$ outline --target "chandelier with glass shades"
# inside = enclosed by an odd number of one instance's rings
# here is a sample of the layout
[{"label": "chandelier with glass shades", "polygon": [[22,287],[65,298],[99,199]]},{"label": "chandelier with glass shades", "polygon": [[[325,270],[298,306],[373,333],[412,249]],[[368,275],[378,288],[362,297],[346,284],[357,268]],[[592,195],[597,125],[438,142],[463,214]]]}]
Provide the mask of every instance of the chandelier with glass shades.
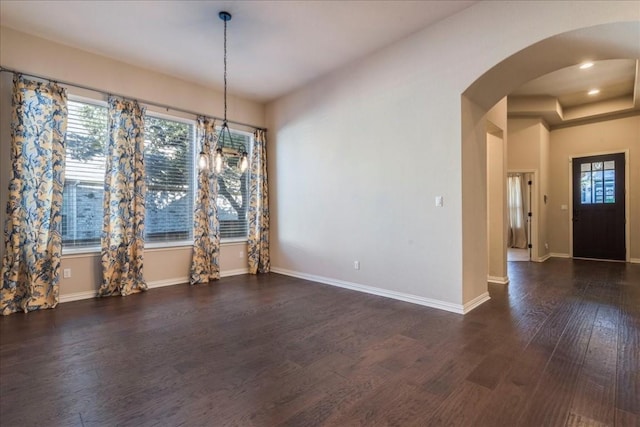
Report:
[{"label": "chandelier with glass shades", "polygon": [[[239,152],[231,147],[232,140],[230,131],[227,120],[227,23],[231,20],[232,15],[225,11],[221,11],[218,16],[224,23],[224,118],[223,123],[218,132],[214,137],[214,142],[217,142],[217,147],[212,160],[214,174],[221,174],[225,168],[229,167],[226,161],[230,158],[239,158],[237,164],[237,168],[240,173],[244,173],[247,169],[249,164],[248,159],[248,153],[245,151]],[[210,160],[202,150],[199,155],[198,165],[201,170],[209,170]]]}]

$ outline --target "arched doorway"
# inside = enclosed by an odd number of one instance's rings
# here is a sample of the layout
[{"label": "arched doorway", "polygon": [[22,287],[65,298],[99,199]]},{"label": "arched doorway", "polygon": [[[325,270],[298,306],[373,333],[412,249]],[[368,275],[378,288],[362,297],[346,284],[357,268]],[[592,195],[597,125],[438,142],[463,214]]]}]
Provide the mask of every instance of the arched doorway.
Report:
[{"label": "arched doorway", "polygon": [[[506,110],[503,118],[487,118],[494,106],[522,84],[553,71],[582,62],[586,59],[597,60],[628,58],[640,58],[640,21],[607,24],[590,27],[564,33],[545,39],[518,52],[497,64],[479,78],[464,91],[461,98],[462,146],[462,214],[463,304],[486,291],[488,237],[486,224],[487,220],[487,121],[495,125],[503,119],[506,124]],[[500,262],[506,266],[506,255]]]}]

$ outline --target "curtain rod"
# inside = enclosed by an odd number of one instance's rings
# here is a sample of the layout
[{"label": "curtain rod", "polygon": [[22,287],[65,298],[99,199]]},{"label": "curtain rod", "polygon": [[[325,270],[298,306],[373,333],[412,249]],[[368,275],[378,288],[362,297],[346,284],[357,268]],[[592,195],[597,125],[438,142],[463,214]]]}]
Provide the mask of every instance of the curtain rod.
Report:
[{"label": "curtain rod", "polygon": [[[132,99],[130,96],[109,92],[96,88],[47,77],[30,73],[15,70],[0,66],[0,72],[5,72],[22,75],[52,82],[81,89],[100,93],[107,96],[112,95],[124,98]],[[171,110],[196,116],[206,116],[218,120],[223,120],[223,118],[215,116],[203,114],[188,110],[148,101],[140,99],[135,99],[140,103],[169,110]],[[231,120],[227,120],[228,123],[248,127],[257,130],[267,131],[267,129],[265,128],[241,122]]]}]

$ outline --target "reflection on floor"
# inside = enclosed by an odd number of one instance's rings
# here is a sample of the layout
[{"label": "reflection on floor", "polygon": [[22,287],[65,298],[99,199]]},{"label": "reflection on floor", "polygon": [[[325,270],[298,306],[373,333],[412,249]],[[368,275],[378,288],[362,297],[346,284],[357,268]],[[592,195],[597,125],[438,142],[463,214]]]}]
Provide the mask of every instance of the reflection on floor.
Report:
[{"label": "reflection on floor", "polygon": [[507,260],[510,261],[529,261],[529,253],[528,249],[512,248],[508,248]]}]

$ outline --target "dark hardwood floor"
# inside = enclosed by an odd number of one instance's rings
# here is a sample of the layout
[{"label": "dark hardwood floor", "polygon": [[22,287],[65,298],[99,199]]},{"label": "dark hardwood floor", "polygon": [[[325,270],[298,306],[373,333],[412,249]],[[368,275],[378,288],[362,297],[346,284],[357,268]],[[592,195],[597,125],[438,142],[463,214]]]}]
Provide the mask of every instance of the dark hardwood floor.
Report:
[{"label": "dark hardwood floor", "polygon": [[552,259],[544,263],[510,262],[511,285],[490,287],[492,300],[464,316],[279,275],[235,276],[207,286],[173,286],[123,298],[115,297],[62,304],[56,309],[0,318],[0,425],[5,426],[229,426],[348,426],[353,425],[440,426],[640,426],[640,265]]}]

